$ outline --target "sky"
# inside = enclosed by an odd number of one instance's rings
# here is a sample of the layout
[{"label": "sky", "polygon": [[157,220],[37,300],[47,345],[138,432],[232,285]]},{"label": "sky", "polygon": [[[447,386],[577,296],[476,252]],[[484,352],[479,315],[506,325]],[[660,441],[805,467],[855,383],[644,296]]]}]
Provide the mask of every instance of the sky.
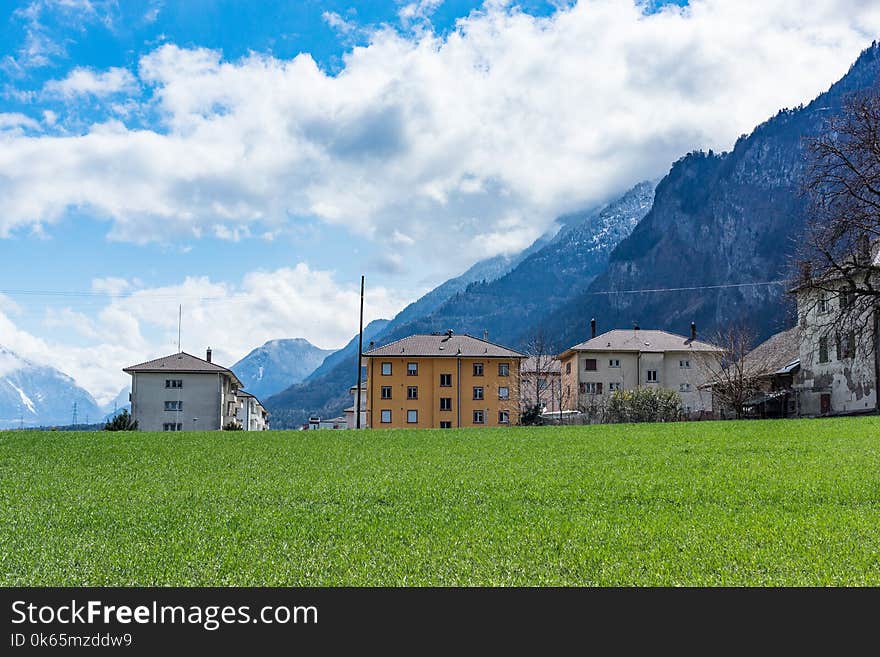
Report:
[{"label": "sky", "polygon": [[462,0],[253,2],[242,0],[5,0],[0,5],[0,344],[33,362],[53,364],[105,403],[129,382],[121,368],[176,351],[181,306],[181,348],[197,355],[212,345],[215,361],[229,366],[268,339],[302,337],[323,348],[340,347],[357,332],[359,276],[366,275],[365,320],[392,316],[415,298],[483,258],[520,251],[555,225],[556,216],[606,203],[640,180],[662,176],[680,156],[697,149],[729,150],[737,138],[784,107],[794,107],[827,89],[880,33],[880,3],[864,0],[701,0],[666,2],[618,0],[466,2]]}]

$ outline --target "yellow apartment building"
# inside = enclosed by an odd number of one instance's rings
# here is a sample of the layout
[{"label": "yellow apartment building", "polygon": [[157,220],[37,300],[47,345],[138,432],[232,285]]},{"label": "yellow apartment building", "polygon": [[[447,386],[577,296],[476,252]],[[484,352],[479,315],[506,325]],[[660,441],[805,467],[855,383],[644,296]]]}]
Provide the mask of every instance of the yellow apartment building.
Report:
[{"label": "yellow apartment building", "polygon": [[520,365],[525,355],[508,348],[464,334],[460,335],[448,331],[442,334],[414,335],[365,352],[367,379],[367,426],[373,428],[448,428],[517,425],[520,417]]}]

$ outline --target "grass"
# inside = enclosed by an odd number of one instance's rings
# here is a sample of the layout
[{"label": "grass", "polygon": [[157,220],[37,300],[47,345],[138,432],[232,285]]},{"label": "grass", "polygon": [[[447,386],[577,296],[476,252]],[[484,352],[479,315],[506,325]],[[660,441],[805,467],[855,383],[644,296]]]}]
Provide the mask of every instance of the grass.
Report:
[{"label": "grass", "polygon": [[430,431],[211,433],[154,434],[0,432],[0,584],[5,585],[619,585],[880,585],[880,417],[836,419]]}]

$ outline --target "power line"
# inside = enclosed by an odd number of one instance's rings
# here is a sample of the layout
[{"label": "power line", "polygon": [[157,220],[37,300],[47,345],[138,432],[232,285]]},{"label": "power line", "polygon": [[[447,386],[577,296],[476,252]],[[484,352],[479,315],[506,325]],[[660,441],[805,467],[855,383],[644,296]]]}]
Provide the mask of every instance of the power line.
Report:
[{"label": "power line", "polygon": [[[227,297],[202,297],[194,295],[164,295],[139,292],[128,294],[118,294],[88,291],[23,290],[0,289],[0,293],[10,295],[37,296],[90,297],[116,299],[132,299],[140,301],[194,299],[204,302],[222,302],[227,303],[248,300],[248,295],[244,293],[233,293]],[[584,294],[593,295],[628,294],[670,292],[749,287],[758,286],[783,285],[791,282],[783,279],[779,280],[709,285],[699,285],[683,287],[633,289],[621,290],[609,290],[589,292]]]},{"label": "power line", "polygon": [[651,293],[687,291],[694,291],[714,289],[737,288],[759,286],[782,285],[789,283],[789,281],[783,280],[729,284],[705,285],[671,288],[635,289],[586,292],[585,295],[603,295],[626,294]]}]

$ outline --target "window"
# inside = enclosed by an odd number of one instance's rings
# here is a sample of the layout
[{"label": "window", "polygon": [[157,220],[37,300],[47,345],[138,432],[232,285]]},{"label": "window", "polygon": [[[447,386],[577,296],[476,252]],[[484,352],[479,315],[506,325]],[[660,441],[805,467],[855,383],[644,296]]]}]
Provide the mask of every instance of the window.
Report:
[{"label": "window", "polygon": [[610,382],[608,386],[609,391],[614,392],[612,391],[617,391],[621,389],[621,384],[618,382]]},{"label": "window", "polygon": [[418,410],[407,410],[407,423],[418,423]]},{"label": "window", "polygon": [[452,398],[448,397],[440,398],[440,411],[452,411]]},{"label": "window", "polygon": [[509,424],[509,411],[505,410],[501,410],[499,413],[499,424]]},{"label": "window", "polygon": [[165,380],[165,387],[168,388],[182,388],[182,380]]},{"label": "window", "polygon": [[580,390],[581,394],[589,394],[593,395],[602,394],[602,383],[596,382],[589,382],[585,383],[583,381],[580,385]]},{"label": "window", "polygon": [[658,380],[658,375],[657,370],[647,370],[646,374],[646,378],[647,382],[657,382]]},{"label": "window", "polygon": [[475,386],[473,389],[473,400],[482,400],[484,397],[483,392],[483,387],[479,386]]},{"label": "window", "polygon": [[819,297],[817,307],[819,313],[823,314],[829,312],[829,307],[828,300],[823,292]]},{"label": "window", "polygon": [[683,369],[688,369],[691,367],[690,363],[691,362],[687,359],[683,360],[679,360],[679,367]]},{"label": "window", "polygon": [[566,365],[566,373],[569,374],[571,373],[571,362],[567,362]]},{"label": "window", "polygon": [[498,372],[499,376],[505,376],[503,377],[509,376],[509,363],[499,363],[498,368]]},{"label": "window", "polygon": [[380,410],[381,423],[391,423],[392,419],[392,415],[391,410],[387,409]]},{"label": "window", "polygon": [[476,376],[483,376],[483,363],[474,363],[473,366],[473,375]]},{"label": "window", "polygon": [[440,374],[440,387],[451,387],[452,383],[452,374]]},{"label": "window", "polygon": [[840,308],[847,308],[852,305],[854,299],[854,295],[852,291],[847,287],[843,287],[840,291]]},{"label": "window", "polygon": [[690,392],[691,390],[691,384],[689,383],[681,383],[679,387],[680,392]]},{"label": "window", "polygon": [[164,409],[167,411],[183,411],[183,401],[164,401]]},{"label": "window", "polygon": [[418,375],[418,363],[412,362],[407,364],[407,376],[414,376]]},{"label": "window", "polygon": [[390,376],[392,373],[392,363],[388,362],[381,362],[381,375],[386,376]]},{"label": "window", "polygon": [[609,362],[609,368],[620,368],[620,360],[618,359],[610,359]]},{"label": "window", "polygon": [[484,414],[484,410],[475,410],[473,413],[473,424],[485,424]]},{"label": "window", "polygon": [[163,431],[182,431],[182,423],[163,423]]},{"label": "window", "polygon": [[850,332],[842,336],[837,336],[837,348],[838,360],[846,359],[854,357],[855,353],[855,339],[854,332]]},{"label": "window", "polygon": [[584,364],[585,362],[585,371],[597,371],[597,359],[585,359]]},{"label": "window", "polygon": [[828,340],[827,336],[819,337],[819,363],[827,363],[829,360],[828,344]]},{"label": "window", "polygon": [[407,400],[414,400],[418,399],[418,386],[408,386],[407,391]]},{"label": "window", "polygon": [[392,399],[392,386],[381,386],[381,399]]},{"label": "window", "polygon": [[547,380],[544,378],[539,378],[537,381],[538,388],[541,390],[545,389],[547,386]]},{"label": "window", "polygon": [[451,429],[452,427],[451,421],[441,421],[440,424],[440,428],[443,429]]},{"label": "window", "polygon": [[499,399],[509,399],[509,388],[507,387],[499,387],[498,392]]}]

